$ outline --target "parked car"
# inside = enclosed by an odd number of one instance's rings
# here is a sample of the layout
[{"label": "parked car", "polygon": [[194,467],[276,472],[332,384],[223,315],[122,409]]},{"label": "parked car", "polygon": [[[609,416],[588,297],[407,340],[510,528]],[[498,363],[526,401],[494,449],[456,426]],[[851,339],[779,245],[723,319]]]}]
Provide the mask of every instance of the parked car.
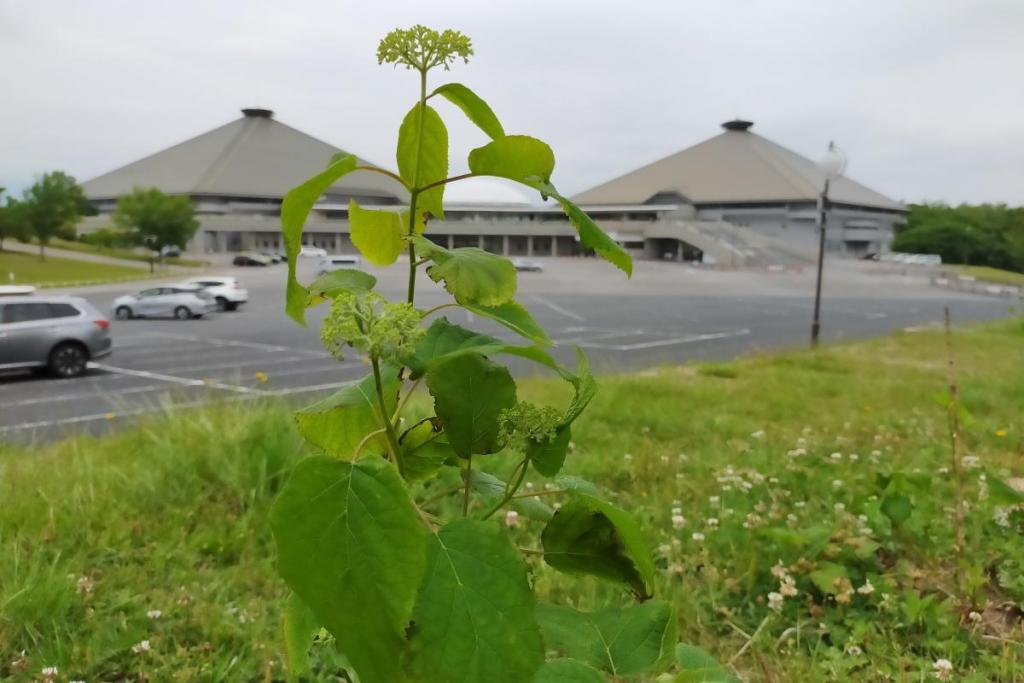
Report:
[{"label": "parked car", "polygon": [[163,248],[162,254],[164,257],[171,258],[177,258],[181,257],[181,252],[179,248],[173,246],[169,246]]},{"label": "parked car", "polygon": [[47,369],[60,378],[71,378],[83,374],[87,369],[89,361],[110,355],[113,345],[109,330],[109,321],[84,299],[64,296],[0,296],[0,369]]},{"label": "parked car", "polygon": [[185,284],[199,286],[212,297],[216,305],[217,310],[226,311],[232,311],[248,301],[248,291],[237,278],[226,276],[206,276],[192,278],[186,281]]},{"label": "parked car", "polygon": [[533,260],[522,258],[514,258],[512,261],[514,266],[517,271],[530,272],[542,272],[544,267],[538,262]]},{"label": "parked car", "polygon": [[327,257],[327,251],[322,248],[306,246],[302,246],[299,253],[299,256],[308,257]]},{"label": "parked car", "polygon": [[283,259],[281,255],[277,253],[271,252],[262,251],[258,254],[264,257],[270,259],[271,263],[279,263],[283,261]]},{"label": "parked car", "polygon": [[351,268],[359,268],[361,264],[361,260],[358,256],[350,255],[336,255],[321,259],[317,267],[317,276],[342,269]]},{"label": "parked car", "polygon": [[36,287],[29,285],[0,285],[0,296],[25,296],[34,294],[36,291]]},{"label": "parked car", "polygon": [[249,253],[245,253],[234,256],[233,265],[238,266],[269,266],[272,262],[269,258],[260,254]]},{"label": "parked car", "polygon": [[175,285],[147,288],[135,294],[125,295],[115,299],[113,307],[116,318],[120,320],[126,320],[134,318],[172,316],[179,320],[185,320],[202,317],[205,313],[215,310],[217,306],[212,296],[200,286],[188,284]]}]

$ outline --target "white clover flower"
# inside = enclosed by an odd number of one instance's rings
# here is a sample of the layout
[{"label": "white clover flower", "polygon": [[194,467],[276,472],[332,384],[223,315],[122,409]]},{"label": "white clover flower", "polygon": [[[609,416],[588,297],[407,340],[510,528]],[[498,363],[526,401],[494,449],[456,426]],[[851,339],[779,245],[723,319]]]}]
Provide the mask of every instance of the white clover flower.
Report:
[{"label": "white clover flower", "polygon": [[831,460],[835,461],[839,461],[843,459],[842,453],[838,452],[834,452],[829,456]]},{"label": "white clover flower", "polygon": [[962,458],[962,463],[965,469],[975,469],[980,467],[980,457],[973,455],[967,455]]},{"label": "white clover flower", "polygon": [[836,502],[833,506],[834,510],[837,512],[841,512],[845,511],[845,504],[841,502]]},{"label": "white clover flower", "polygon": [[839,479],[837,479],[832,481],[832,486],[835,488],[841,488],[843,485],[843,481]]},{"label": "white clover flower", "polygon": [[867,523],[869,521],[867,516],[863,514],[859,514],[857,518],[859,522],[863,523]]},{"label": "white clover flower", "polygon": [[707,525],[712,528],[717,528],[719,525],[719,519],[712,517],[706,520]]},{"label": "white clover flower", "polygon": [[870,536],[873,534],[873,530],[871,527],[863,526],[858,529],[858,533],[864,536]]},{"label": "white clover flower", "polygon": [[674,515],[680,515],[682,514],[682,510],[681,506],[678,505],[676,501],[674,501],[674,505],[671,509],[671,514]]},{"label": "white clover flower", "polygon": [[784,602],[784,598],[779,592],[770,592],[768,595],[768,606],[773,610],[777,612],[781,611]]},{"label": "white clover flower", "polygon": [[937,469],[937,473],[943,475],[944,475],[948,474],[950,470],[949,469],[948,467],[941,467]]},{"label": "white clover flower", "polygon": [[851,453],[848,457],[848,459],[852,462],[857,462],[859,459],[859,455],[855,453]]},{"label": "white clover flower", "polygon": [[552,504],[552,506],[553,510],[557,512],[561,508],[562,504],[560,502],[556,502]]},{"label": "white clover flower", "polygon": [[670,460],[669,456],[665,455],[660,456],[660,458],[661,464],[669,464]]},{"label": "white clover flower", "polygon": [[779,484],[780,480],[776,477],[773,476],[768,479],[769,484]]},{"label": "white clover flower", "polygon": [[806,501],[795,501],[793,505],[797,508],[804,508],[806,505]]},{"label": "white clover flower", "polygon": [[56,677],[59,673],[58,667],[54,666],[50,666],[46,667],[43,667],[41,671],[41,675],[46,678],[51,679]]},{"label": "white clover flower", "polygon": [[662,555],[666,555],[670,554],[672,549],[671,545],[667,544],[660,544],[658,547],[658,552]]},{"label": "white clover flower", "polygon": [[711,505],[715,505],[719,504],[720,500],[720,496],[714,495],[716,496],[710,496],[709,498],[709,502]]},{"label": "white clover flower", "polygon": [[874,457],[879,457],[883,454],[882,453],[881,451],[876,449],[877,450],[872,450],[871,455]]},{"label": "white clover flower", "polygon": [[677,514],[672,514],[671,520],[673,528],[678,529],[682,528],[686,523],[685,517],[681,515]]},{"label": "white clover flower", "polygon": [[781,580],[788,575],[788,571],[780,559],[776,564],[771,567],[770,571],[773,576],[774,577]]},{"label": "white clover flower", "polygon": [[798,594],[798,590],[795,585],[795,581],[791,576],[786,576],[781,582],[779,592],[785,597],[794,597]]},{"label": "white clover flower", "polygon": [[627,464],[632,462],[633,458],[633,457],[630,453],[626,453],[623,455],[623,459]]},{"label": "white clover flower", "polygon": [[750,435],[751,437],[756,439],[760,439],[764,437],[766,433],[765,430],[761,429],[754,432]]},{"label": "white clover flower", "polygon": [[677,480],[683,480],[685,477],[686,476],[682,473],[677,473],[676,472],[675,477]]},{"label": "white clover flower", "polygon": [[698,542],[702,542],[706,539],[705,538],[704,534],[699,532],[694,532],[691,537],[694,541]]},{"label": "white clover flower", "polygon": [[154,609],[147,611],[147,617],[150,619],[158,619],[162,617],[162,611]]},{"label": "white clover flower", "polygon": [[505,522],[506,526],[511,528],[518,526],[518,522],[519,514],[514,510],[507,510],[505,517]]},{"label": "white clover flower", "polygon": [[649,433],[651,431],[649,426],[645,426],[641,428],[641,432],[647,434],[645,433]]},{"label": "white clover flower", "polygon": [[143,640],[138,643],[132,647],[132,651],[137,654],[151,651],[151,645],[149,640]]},{"label": "white clover flower", "polygon": [[846,651],[850,656],[857,657],[861,656],[863,653],[862,649],[856,645],[850,645]]},{"label": "white clover flower", "polygon": [[947,659],[941,658],[936,660],[933,666],[933,673],[936,678],[940,680],[947,680],[951,679],[953,672],[953,664]]},{"label": "white clover flower", "polygon": [[688,461],[689,457],[686,453],[680,453],[677,455],[677,459],[682,462]]},{"label": "white clover flower", "polygon": [[875,587],[871,584],[870,580],[866,579],[864,584],[857,589],[857,593],[865,596],[870,595],[875,592]]},{"label": "white clover flower", "polygon": [[787,522],[794,524],[798,521],[798,517],[794,514],[793,513],[789,513],[786,517]]},{"label": "white clover flower", "polygon": [[968,616],[969,620],[974,623],[980,623],[983,619],[982,615],[976,611],[971,611]]},{"label": "white clover flower", "polygon": [[730,485],[724,485],[720,488],[722,492],[731,492],[732,490],[732,486]]}]

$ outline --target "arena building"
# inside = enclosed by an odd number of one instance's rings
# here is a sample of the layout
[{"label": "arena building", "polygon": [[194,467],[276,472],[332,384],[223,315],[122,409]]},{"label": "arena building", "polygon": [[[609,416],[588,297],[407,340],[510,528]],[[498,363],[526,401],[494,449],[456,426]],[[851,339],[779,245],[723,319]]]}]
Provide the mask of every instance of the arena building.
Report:
[{"label": "arena building", "polygon": [[[573,197],[618,242],[637,257],[738,265],[786,263],[814,258],[816,201],[824,180],[814,162],[751,132],[752,122],[736,120],[723,124],[723,133]],[[186,251],[198,253],[283,249],[278,216],[284,193],[326,165],[341,150],[276,120],[268,109],[244,109],[242,118],[83,183],[86,196],[98,206],[99,215],[85,220],[80,228],[86,232],[108,224],[118,198],[138,187],[157,187],[169,194],[191,197],[201,226]],[[528,196],[501,186],[499,181],[473,179],[446,191],[445,220],[432,222],[429,237],[446,246],[474,246],[505,255],[572,256],[583,254],[574,230],[557,205],[531,203]],[[826,242],[831,252],[857,254],[887,250],[896,225],[907,210],[899,203],[844,177],[832,182],[830,194],[833,208]],[[408,199],[403,185],[383,175],[357,171],[342,178],[323,195],[307,222],[304,243],[339,253],[354,252],[348,228],[348,201],[355,198],[364,208],[397,209]]]}]

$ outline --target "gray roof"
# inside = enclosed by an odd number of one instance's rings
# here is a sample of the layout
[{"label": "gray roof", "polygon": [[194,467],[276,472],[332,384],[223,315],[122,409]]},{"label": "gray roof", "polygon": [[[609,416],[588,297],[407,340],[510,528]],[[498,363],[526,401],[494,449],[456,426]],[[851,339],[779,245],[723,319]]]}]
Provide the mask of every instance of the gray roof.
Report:
[{"label": "gray roof", "polygon": [[[260,109],[245,109],[239,119],[83,183],[86,196],[92,199],[114,198],[129,193],[136,187],[157,187],[170,195],[217,195],[247,197],[280,198],[290,189],[327,166],[332,156],[341,150],[273,119],[271,111]],[[332,189],[350,195],[405,198],[405,190],[399,183],[383,175],[366,172],[355,172],[341,179]]]},{"label": "gray roof", "polygon": [[[723,125],[725,132],[698,144],[576,195],[574,201],[586,205],[644,203],[658,193],[677,193],[695,204],[770,202],[783,201],[816,201],[824,182],[824,177],[814,162],[748,130],[752,123],[743,121],[730,121]],[[907,209],[904,205],[848,178],[842,177],[831,183],[829,197],[834,202],[899,211]]]}]

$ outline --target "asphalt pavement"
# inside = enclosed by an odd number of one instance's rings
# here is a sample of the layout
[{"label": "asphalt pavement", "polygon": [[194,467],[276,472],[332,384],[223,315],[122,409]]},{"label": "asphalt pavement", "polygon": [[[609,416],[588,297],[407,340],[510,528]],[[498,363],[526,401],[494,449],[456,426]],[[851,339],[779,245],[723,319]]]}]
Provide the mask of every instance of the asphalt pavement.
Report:
[{"label": "asphalt pavement", "polygon": [[[134,417],[157,411],[196,406],[210,400],[245,400],[289,395],[305,402],[364,376],[368,368],[355,354],[340,363],[325,352],[317,337],[326,306],[310,310],[308,327],[298,326],[283,313],[285,265],[265,268],[221,268],[217,273],[238,275],[249,289],[250,301],[236,312],[215,313],[198,320],[144,320],[112,321],[115,353],[97,363],[87,376],[71,380],[46,379],[27,374],[0,375],[0,441],[47,440],[79,431],[98,433],[130,423]],[[628,281],[610,265],[591,259],[543,260],[545,272],[519,274],[519,298],[555,341],[554,354],[568,364],[574,363],[575,346],[583,347],[597,372],[617,372],[695,360],[724,360],[755,351],[807,345],[813,303],[813,270],[771,272],[706,270],[672,263],[637,262],[634,277]],[[829,265],[823,302],[822,343],[884,335],[894,330],[939,322],[947,305],[958,324],[1002,317],[1013,302],[931,287],[925,271],[885,268],[877,265],[838,261]],[[141,286],[122,285],[68,290],[109,313],[114,298]],[[454,308],[441,311],[452,320],[513,341],[516,335],[493,323]],[[378,289],[392,297],[405,296],[405,276],[400,267],[392,272],[370,270],[380,278]],[[450,300],[446,292],[423,276],[418,281],[417,304],[427,308]],[[544,371],[516,358],[511,364],[518,375],[540,374]],[[300,263],[300,276],[312,280],[311,263]]]}]

